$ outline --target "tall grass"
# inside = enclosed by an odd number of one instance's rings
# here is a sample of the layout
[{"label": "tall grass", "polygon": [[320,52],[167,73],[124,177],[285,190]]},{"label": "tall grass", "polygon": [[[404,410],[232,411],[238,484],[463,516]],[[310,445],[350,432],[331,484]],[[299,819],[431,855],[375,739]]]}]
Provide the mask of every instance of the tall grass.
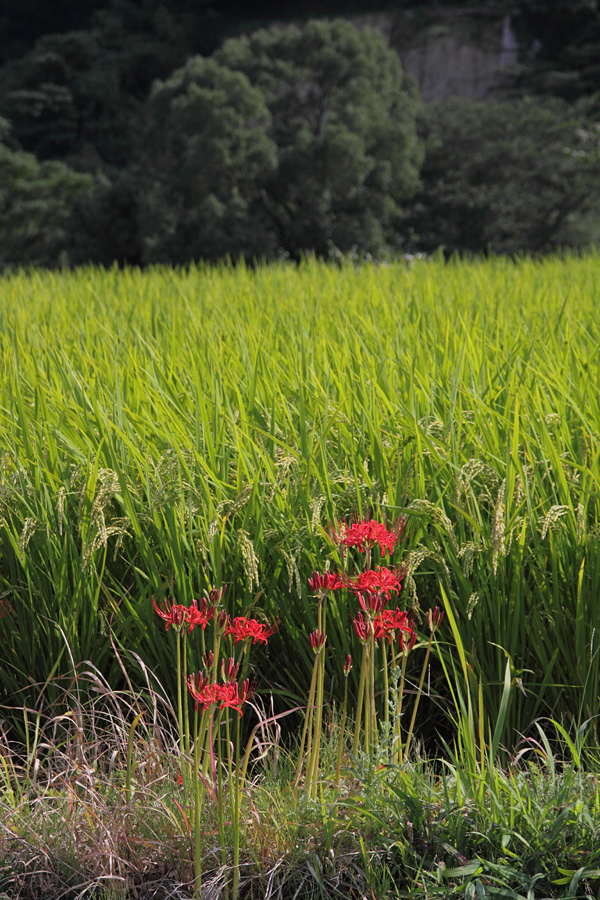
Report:
[{"label": "tall grass", "polygon": [[[600,713],[600,530],[598,526],[600,403],[600,331],[596,313],[600,259],[594,255],[535,261],[424,262],[335,267],[308,261],[300,266],[131,270],[82,269],[72,273],[23,272],[0,280],[1,473],[0,490],[1,678],[4,702],[22,706],[25,685],[49,683],[83,659],[90,659],[113,683],[120,670],[109,639],[139,653],[173,687],[172,650],[153,621],[151,598],[169,591],[185,605],[213,584],[227,583],[230,611],[262,610],[282,620],[280,635],[260,663],[261,677],[290,695],[304,697],[313,661],[307,634],[316,628],[316,609],[307,596],[306,577],[327,562],[342,563],[326,529],[330,521],[355,515],[407,516],[405,603],[417,610],[438,603],[440,581],[454,612],[472,677],[494,722],[504,695],[507,659],[513,687],[500,740],[507,741],[542,714],[582,721]],[[327,690],[343,696],[342,662],[353,649],[349,605],[338,595],[328,614]]]},{"label": "tall grass", "polygon": [[[296,762],[279,742],[277,729],[268,728],[255,735],[238,864],[231,865],[235,835],[230,821],[221,821],[217,791],[209,790],[201,814],[202,840],[200,849],[194,847],[195,814],[186,797],[173,711],[158,682],[146,669],[144,692],[114,692],[92,665],[82,666],[75,688],[63,683],[70,714],[49,707],[43,714],[24,711],[27,745],[12,742],[0,727],[0,894],[1,898],[90,897],[105,900],[145,897],[209,898],[235,895],[234,872],[239,874],[240,895],[244,900],[303,897],[324,900],[343,897],[406,898],[495,898],[581,900],[597,896],[600,883],[600,794],[597,757],[588,756],[589,767],[581,764],[588,728],[569,733],[558,724],[542,720],[536,724],[535,738],[523,740],[506,767],[493,762],[490,754],[474,761],[465,742],[458,742],[444,759],[426,761],[416,755],[400,766],[390,764],[391,745],[380,744],[372,761],[364,753],[345,759],[339,780],[336,748],[339,719],[333,722],[329,741],[324,739],[318,798],[310,801],[296,786]],[[195,890],[193,874],[195,852],[201,853],[202,891]],[[553,749],[546,733],[553,727],[560,736]]]}]

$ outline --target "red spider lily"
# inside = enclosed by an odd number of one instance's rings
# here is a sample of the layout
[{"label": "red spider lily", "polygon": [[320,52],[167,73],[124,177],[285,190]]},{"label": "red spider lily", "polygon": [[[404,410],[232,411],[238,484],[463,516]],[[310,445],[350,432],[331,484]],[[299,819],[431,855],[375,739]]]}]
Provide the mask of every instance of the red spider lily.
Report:
[{"label": "red spider lily", "polygon": [[402,652],[409,653],[413,649],[417,639],[417,634],[411,627],[410,632],[399,631],[399,638],[400,648]]},{"label": "red spider lily", "polygon": [[370,637],[373,633],[373,625],[369,619],[365,619],[360,611],[359,611],[353,621],[353,625],[358,638],[363,643],[367,643]]},{"label": "red spider lily", "polygon": [[431,633],[435,632],[441,623],[444,616],[444,612],[436,605],[433,610],[428,610],[426,617],[427,622]]},{"label": "red spider lily", "polygon": [[346,678],[347,678],[351,670],[352,666],[352,660],[351,655],[348,655],[345,662],[343,669],[343,673]]},{"label": "red spider lily", "polygon": [[253,644],[261,642],[266,644],[268,640],[278,629],[277,622],[270,626],[260,623],[255,619],[250,619],[244,616],[234,618],[226,624],[224,633],[234,635],[234,646],[238,641],[251,640]]},{"label": "red spider lily", "polygon": [[218,614],[216,618],[217,627],[221,633],[224,633],[227,626],[229,622],[229,617],[226,610],[222,609]]},{"label": "red spider lily", "polygon": [[333,532],[331,537],[343,548],[356,547],[360,552],[364,552],[366,548],[371,548],[378,544],[382,554],[393,552],[396,542],[402,534],[406,526],[405,520],[400,517],[393,522],[391,530],[387,529],[385,525],[374,520],[359,520],[348,526],[343,522],[339,533]]},{"label": "red spider lily", "polygon": [[236,710],[241,718],[242,714],[241,706],[248,700],[252,694],[248,678],[242,684],[241,691],[236,681],[229,681],[221,686],[218,691],[219,708],[222,710],[228,707]]},{"label": "red spider lily", "polygon": [[214,654],[212,650],[208,650],[203,654],[202,660],[205,670],[211,670],[213,665],[214,659]]},{"label": "red spider lily", "polygon": [[226,584],[220,588],[216,588],[214,584],[208,595],[208,598],[211,604],[216,607],[220,606],[221,601],[224,595],[226,588]]},{"label": "red spider lily", "polygon": [[227,662],[227,667],[224,658],[221,662],[222,677],[224,681],[232,681],[236,678],[239,667],[239,664],[235,662],[235,658],[230,657]]},{"label": "red spider lily", "polygon": [[396,608],[396,610],[384,610],[377,615],[373,623],[375,639],[378,640],[386,638],[391,642],[397,631],[403,632],[410,635],[413,631],[406,612]]},{"label": "red spider lily", "polygon": [[364,593],[357,593],[357,597],[362,608],[366,612],[376,615],[384,609],[387,603],[387,599],[384,592],[380,591],[375,591],[365,590]]},{"label": "red spider lily", "polygon": [[312,577],[308,579],[308,584],[311,591],[314,595],[324,596],[326,592],[336,590],[343,587],[343,583],[338,574],[329,572],[321,574],[314,570]]},{"label": "red spider lily", "polygon": [[324,632],[317,629],[309,635],[311,646],[315,654],[319,653],[324,645],[326,640],[326,636]]},{"label": "red spider lily", "polygon": [[189,691],[195,702],[195,710],[201,705],[203,713],[218,704],[220,711],[228,707],[236,710],[242,716],[241,706],[252,696],[249,679],[245,680],[240,691],[237,681],[230,680],[221,685],[212,682],[200,671],[196,676],[190,675],[187,681]]},{"label": "red spider lily", "polygon": [[5,598],[0,598],[0,618],[1,618],[7,615],[12,611],[9,601]]},{"label": "red spider lily", "polygon": [[192,604],[187,611],[187,621],[189,622],[188,635],[198,625],[205,630],[208,623],[214,615],[215,610],[213,605],[208,607],[206,598],[202,598],[199,610],[196,599],[192,600]]},{"label": "red spider lily", "polygon": [[166,622],[165,631],[172,625],[179,630],[188,619],[188,611],[186,607],[180,604],[170,604],[168,600],[164,600],[164,609],[160,607],[155,598],[151,598],[155,612]]},{"label": "red spider lily", "polygon": [[368,570],[361,573],[353,579],[348,578],[344,578],[344,585],[349,589],[356,592],[369,591],[374,592],[378,591],[385,595],[390,601],[392,591],[398,594],[401,589],[402,581],[406,574],[406,570],[402,566],[395,569],[390,569],[386,567],[381,567],[374,570]]},{"label": "red spider lily", "polygon": [[195,702],[195,709],[201,706],[203,712],[208,710],[220,700],[219,694],[220,686],[215,683],[211,683],[203,673],[199,672],[196,676],[190,675],[187,680],[188,688],[191,695]]}]

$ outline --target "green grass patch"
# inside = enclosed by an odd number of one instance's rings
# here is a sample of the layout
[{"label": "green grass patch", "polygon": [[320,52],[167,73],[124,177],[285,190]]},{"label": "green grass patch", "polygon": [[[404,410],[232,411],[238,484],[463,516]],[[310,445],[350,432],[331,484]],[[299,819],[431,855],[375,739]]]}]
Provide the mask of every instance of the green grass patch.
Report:
[{"label": "green grass patch", "polygon": [[[493,898],[573,900],[600,896],[600,804],[598,760],[590,758],[584,768],[580,753],[587,734],[565,735],[550,748],[551,722],[537,722],[537,738],[523,741],[503,766],[489,762],[473,768],[467,755],[454,751],[446,758],[425,760],[417,753],[400,767],[390,763],[392,752],[383,739],[373,757],[344,751],[341,782],[336,778],[339,717],[334,715],[324,736],[317,798],[312,800],[296,781],[295,744],[281,745],[276,727],[263,729],[253,748],[242,808],[238,895],[245,900],[301,897],[322,900],[344,897],[395,898]],[[218,804],[207,798],[202,811],[202,890],[194,893],[194,813],[180,779],[182,761],[173,713],[154,677],[138,695],[113,691],[93,667],[83,667],[76,690],[63,685],[71,712],[29,722],[30,743],[27,748],[0,738],[0,897],[74,899],[85,895],[100,900],[124,900],[132,897],[179,898],[232,896],[232,822],[219,823]],[[141,705],[145,712],[138,725],[132,754],[127,753],[130,719]],[[224,775],[225,806],[229,798]]]}]

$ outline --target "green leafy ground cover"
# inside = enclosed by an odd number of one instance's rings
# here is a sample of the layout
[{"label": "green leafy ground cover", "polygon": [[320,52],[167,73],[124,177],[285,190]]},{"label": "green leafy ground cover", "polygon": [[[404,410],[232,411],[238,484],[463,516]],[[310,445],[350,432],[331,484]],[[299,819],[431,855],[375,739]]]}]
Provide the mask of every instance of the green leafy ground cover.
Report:
[{"label": "green leafy ground cover", "polygon": [[[307,635],[318,626],[306,579],[314,571],[343,564],[329,524],[364,516],[389,522],[401,513],[409,524],[394,561],[408,568],[400,600],[424,633],[424,611],[445,599],[448,613],[432,655],[412,758],[400,769],[382,758],[346,758],[343,784],[335,787],[335,760],[321,760],[322,790],[316,801],[291,788],[293,741],[282,719],[283,736],[263,737],[266,745],[283,747],[276,773],[256,768],[255,828],[243,831],[241,890],[255,896],[353,896],[596,896],[598,811],[596,775],[599,655],[598,407],[600,364],[596,301],[600,272],[597,255],[535,261],[412,262],[258,267],[20,273],[0,282],[0,443],[3,449],[0,489],[1,685],[4,716],[2,807],[4,873],[15,891],[15,859],[37,859],[28,872],[61,871],[73,897],[93,875],[97,888],[130,891],[127,879],[157,871],[156,892],[171,871],[176,881],[191,877],[188,827],[175,802],[177,760],[171,752],[152,757],[150,732],[127,749],[139,698],[176,696],[175,640],[158,625],[150,599],[170,596],[187,605],[214,585],[227,584],[228,612],[280,620],[280,632],[251,658],[259,695],[274,712],[305,705],[314,657]],[[324,682],[330,729],[339,728],[345,656],[357,653],[349,599],[336,592],[329,607]],[[72,835],[77,815],[86,823],[66,857],[57,821]],[[94,692],[123,705],[96,720]],[[102,857],[98,835],[128,842]],[[132,777],[132,751],[145,774],[142,788]],[[199,667],[199,647],[189,640],[189,671]],[[88,685],[73,701],[74,669]],[[146,812],[152,791],[158,795],[156,821]],[[169,716],[165,705],[162,748],[169,747]],[[96,769],[116,721],[113,748]],[[39,890],[23,871],[19,891]],[[421,662],[406,668],[414,690]],[[355,667],[348,680],[351,697],[358,690]],[[213,862],[216,884],[223,875],[220,856]]]}]

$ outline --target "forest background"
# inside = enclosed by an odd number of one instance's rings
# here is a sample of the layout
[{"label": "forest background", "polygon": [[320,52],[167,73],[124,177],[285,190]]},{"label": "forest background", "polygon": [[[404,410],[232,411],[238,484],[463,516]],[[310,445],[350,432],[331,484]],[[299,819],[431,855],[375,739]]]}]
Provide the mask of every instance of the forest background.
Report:
[{"label": "forest background", "polygon": [[[349,253],[381,255],[435,251],[532,253],[598,244],[600,216],[600,9],[594,0],[515,0],[511,3],[343,3],[338,0],[304,0],[290,5],[260,0],[250,5],[232,0],[136,0],[55,0],[5,0],[0,17],[0,266],[36,265],[188,263],[193,260],[298,258],[308,251],[326,258]],[[406,45],[424,29],[443,31],[450,20],[506,17],[516,41],[513,61],[501,70],[486,100],[450,95],[426,104],[383,35],[361,26],[381,14],[391,16]]]}]

